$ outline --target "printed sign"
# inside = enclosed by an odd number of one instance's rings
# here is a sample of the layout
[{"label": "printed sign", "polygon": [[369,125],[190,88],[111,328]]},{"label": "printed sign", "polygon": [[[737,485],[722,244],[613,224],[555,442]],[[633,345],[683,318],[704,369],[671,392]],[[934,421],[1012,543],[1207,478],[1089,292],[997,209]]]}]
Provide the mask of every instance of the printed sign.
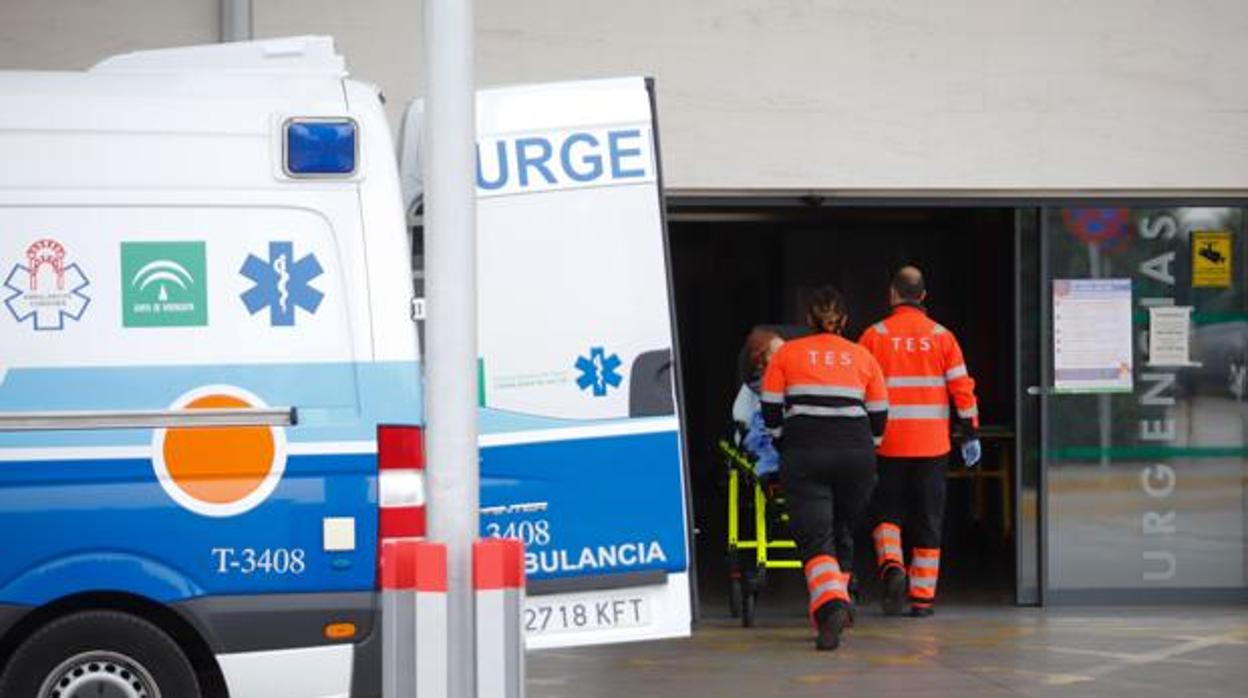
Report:
[{"label": "printed sign", "polygon": [[206,326],[207,322],[207,280],[205,258],[205,242],[121,242],[121,273],[123,326],[130,327]]},{"label": "printed sign", "polygon": [[1193,231],[1192,236],[1192,287],[1227,288],[1231,287],[1232,271],[1232,236],[1230,231]]},{"label": "printed sign", "polygon": [[300,308],[311,314],[315,314],[325,294],[310,285],[311,281],[323,273],[321,265],[312,253],[295,260],[292,242],[269,242],[268,261],[250,254],[239,272],[254,283],[253,287],[240,296],[249,313],[254,314],[267,307],[271,326],[293,326],[296,321],[296,308]]},{"label": "printed sign", "polygon": [[655,175],[652,133],[648,123],[608,128],[584,128],[502,135],[481,134],[477,147],[477,195],[482,198],[494,196],[640,183],[654,183]]},{"label": "printed sign", "polygon": [[30,319],[35,330],[61,331],[65,328],[67,320],[80,321],[91,301],[84,291],[90,283],[77,263],[68,262],[66,247],[54,239],[47,238],[34,241],[25,251],[25,265],[18,263],[10,271],[3,286],[10,293],[4,302],[12,316],[21,324]]},{"label": "printed sign", "polygon": [[1149,366],[1187,366],[1192,365],[1190,358],[1190,333],[1192,306],[1160,306],[1149,308]]},{"label": "printed sign", "polygon": [[1059,279],[1053,281],[1054,345],[1054,390],[1065,393],[1131,392],[1133,387],[1132,284],[1130,279]]}]

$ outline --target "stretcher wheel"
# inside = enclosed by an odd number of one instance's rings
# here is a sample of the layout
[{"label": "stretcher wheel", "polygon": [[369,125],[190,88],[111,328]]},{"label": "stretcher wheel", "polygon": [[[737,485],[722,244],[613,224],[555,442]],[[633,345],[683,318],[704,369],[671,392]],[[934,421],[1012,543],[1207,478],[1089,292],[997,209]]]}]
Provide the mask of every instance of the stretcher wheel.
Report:
[{"label": "stretcher wheel", "polygon": [[755,611],[758,592],[751,590],[743,595],[742,601],[741,614],[742,627],[747,628],[752,628],[755,624]]},{"label": "stretcher wheel", "polygon": [[742,613],[743,601],[743,592],[741,579],[737,578],[731,580],[730,584],[729,607],[730,613],[732,618],[740,618]]}]

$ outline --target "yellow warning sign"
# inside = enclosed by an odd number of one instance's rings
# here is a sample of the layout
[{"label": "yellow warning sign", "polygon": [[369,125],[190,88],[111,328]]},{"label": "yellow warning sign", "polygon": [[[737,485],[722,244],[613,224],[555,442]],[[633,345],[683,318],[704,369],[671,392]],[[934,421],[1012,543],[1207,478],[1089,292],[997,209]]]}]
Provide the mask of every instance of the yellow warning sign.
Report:
[{"label": "yellow warning sign", "polygon": [[1226,288],[1231,286],[1232,272],[1232,235],[1230,231],[1194,231],[1192,237],[1192,287],[1207,287]]}]

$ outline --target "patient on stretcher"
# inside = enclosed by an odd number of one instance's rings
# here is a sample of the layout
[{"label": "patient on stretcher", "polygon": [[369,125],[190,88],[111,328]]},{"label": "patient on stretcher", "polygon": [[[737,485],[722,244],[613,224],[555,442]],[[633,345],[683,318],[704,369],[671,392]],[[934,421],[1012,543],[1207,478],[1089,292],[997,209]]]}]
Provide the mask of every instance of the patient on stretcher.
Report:
[{"label": "patient on stretcher", "polygon": [[761,413],[761,377],[771,357],[784,341],[776,332],[762,328],[754,328],[747,338],[746,347],[751,373],[741,387],[732,408],[733,419],[737,427],[737,442],[755,462],[755,472],[768,486],[778,477],[780,457],[771,436],[764,426]]}]

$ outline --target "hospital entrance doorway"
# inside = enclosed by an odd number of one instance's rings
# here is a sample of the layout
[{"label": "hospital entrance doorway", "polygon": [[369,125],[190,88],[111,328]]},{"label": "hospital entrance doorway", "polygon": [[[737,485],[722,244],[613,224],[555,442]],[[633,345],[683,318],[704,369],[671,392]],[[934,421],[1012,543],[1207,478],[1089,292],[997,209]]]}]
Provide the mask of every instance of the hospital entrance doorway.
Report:
[{"label": "hospital entrance doorway", "polygon": [[[1016,582],[1019,552],[1016,527],[1017,437],[1022,336],[1035,328],[1018,327],[1020,279],[1030,272],[1020,268],[1020,248],[1036,242],[1017,208],[908,205],[827,206],[811,200],[685,201],[669,201],[669,235],[693,516],[700,609],[705,618],[728,613],[734,572],[728,543],[729,467],[716,442],[730,431],[732,402],[742,384],[741,348],[751,328],[760,325],[802,325],[804,296],[814,288],[832,284],[845,294],[851,311],[846,336],[856,340],[865,328],[888,315],[888,282],[899,265],[916,264],[926,275],[930,315],[957,335],[976,385],[986,455],[978,468],[966,469],[954,453],[948,488],[938,604],[1008,604],[1029,599]],[[756,606],[758,615],[803,613],[805,590],[800,569],[768,570]],[[867,612],[878,612],[874,554],[867,520],[856,531],[855,569],[862,583]]]}]

